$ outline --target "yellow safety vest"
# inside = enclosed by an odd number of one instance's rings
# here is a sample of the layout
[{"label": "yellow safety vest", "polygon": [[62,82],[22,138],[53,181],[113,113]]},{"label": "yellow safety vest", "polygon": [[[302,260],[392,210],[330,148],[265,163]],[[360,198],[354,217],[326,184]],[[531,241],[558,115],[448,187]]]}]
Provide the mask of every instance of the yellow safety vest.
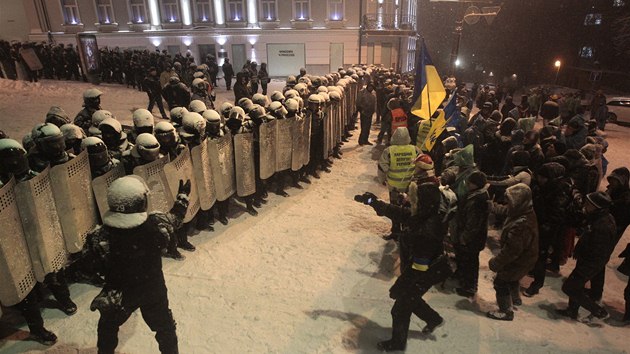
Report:
[{"label": "yellow safety vest", "polygon": [[387,174],[387,182],[389,186],[403,191],[407,189],[414,171],[414,161],[417,156],[416,147],[412,145],[392,145],[389,147],[390,163],[390,167]]}]

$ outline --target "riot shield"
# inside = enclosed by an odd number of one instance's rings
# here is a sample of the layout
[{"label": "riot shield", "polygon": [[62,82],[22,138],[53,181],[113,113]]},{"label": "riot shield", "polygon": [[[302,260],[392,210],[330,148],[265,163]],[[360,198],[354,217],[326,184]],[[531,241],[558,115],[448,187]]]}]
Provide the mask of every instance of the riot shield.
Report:
[{"label": "riot shield", "polygon": [[97,177],[92,180],[92,189],[96,202],[98,210],[102,219],[105,213],[109,209],[107,201],[107,190],[113,181],[121,177],[125,176],[124,164],[120,163],[111,170],[101,176]]},{"label": "riot shield", "polygon": [[200,209],[200,204],[197,191],[197,187],[195,177],[193,173],[193,168],[192,161],[189,149],[185,148],[174,160],[164,165],[164,171],[173,201],[176,198],[180,180],[191,180],[191,186],[190,203],[183,221],[186,223],[191,221]]},{"label": "riot shield", "polygon": [[274,121],[267,122],[260,125],[259,131],[260,171],[260,178],[264,180],[270,178],[275,173],[276,167],[276,148],[277,120],[272,120]]},{"label": "riot shield", "polygon": [[169,188],[168,182],[165,174],[164,167],[169,161],[169,156],[167,155],[161,158],[144,165],[136,166],[133,170],[133,174],[143,178],[150,191],[148,198],[148,205],[147,209],[149,212],[153,211],[157,211],[165,213],[170,211],[174,203],[174,199]]},{"label": "riot shield", "polygon": [[303,136],[304,138],[302,152],[303,154],[302,159],[302,163],[305,167],[310,161],[310,152],[311,136],[311,132],[312,118],[310,114],[306,114],[304,117],[304,127]]},{"label": "riot shield", "polygon": [[292,156],[291,167],[292,171],[297,171],[303,167],[304,146],[304,139],[305,141],[304,132],[305,120],[301,117],[297,117],[293,125],[293,133]]},{"label": "riot shield", "polygon": [[292,127],[295,121],[294,119],[281,119],[277,120],[276,157],[276,162],[275,171],[277,172],[286,170],[292,168],[292,147],[293,143],[292,134]]},{"label": "riot shield", "polygon": [[234,149],[235,163],[236,179],[237,195],[240,197],[248,196],[256,192],[255,174],[253,133],[242,133],[234,136]]},{"label": "riot shield", "polygon": [[30,255],[22,225],[22,221],[18,209],[18,204],[15,192],[15,180],[12,178],[9,182],[0,189],[0,222],[4,230],[0,235],[0,285],[0,303],[6,306],[11,306],[19,302],[29,293],[36,283],[35,275],[32,267]]},{"label": "riot shield", "polygon": [[211,140],[208,143],[210,162],[215,184],[216,198],[220,201],[225,201],[234,193],[236,189],[233,146],[232,136],[229,133],[220,138]]},{"label": "riot shield", "polygon": [[87,150],[85,150],[73,159],[63,164],[52,167],[50,171],[50,175],[54,197],[66,244],[66,249],[71,253],[81,252],[88,233],[99,222],[96,202],[92,192],[91,181],[91,175]]},{"label": "riot shield", "polygon": [[39,58],[33,48],[23,48],[19,50],[19,53],[22,58],[29,68],[30,70],[35,71],[41,70],[44,68]]},{"label": "riot shield", "polygon": [[[52,181],[50,175],[50,169],[46,168],[43,172],[29,180],[18,184],[14,190],[18,201],[18,208],[35,276],[38,282],[42,282],[47,274],[58,271],[63,268],[67,260],[66,242],[58,214],[60,210],[53,195]],[[91,195],[91,191],[84,192]]]},{"label": "riot shield", "polygon": [[197,190],[199,198],[200,208],[203,210],[208,210],[213,206],[216,201],[216,195],[213,175],[211,169],[208,148],[208,141],[204,141],[203,143],[195,147],[191,151],[191,156],[195,179],[197,183]]}]

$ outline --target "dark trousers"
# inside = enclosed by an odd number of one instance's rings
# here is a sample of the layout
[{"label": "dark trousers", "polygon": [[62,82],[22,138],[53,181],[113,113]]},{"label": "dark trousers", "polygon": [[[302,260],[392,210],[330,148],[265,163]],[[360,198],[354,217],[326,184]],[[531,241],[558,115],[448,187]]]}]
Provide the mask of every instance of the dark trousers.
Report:
[{"label": "dark trousers", "polygon": [[455,249],[457,273],[459,275],[460,285],[463,289],[475,292],[477,292],[479,271],[479,251],[473,251],[456,244]]},{"label": "dark trousers", "polygon": [[602,300],[605,281],[605,266],[601,271],[591,278],[590,282],[590,286],[589,297],[596,301]]},{"label": "dark trousers", "polygon": [[367,143],[368,141],[369,136],[371,127],[373,112],[361,112],[360,118],[361,126],[361,130],[360,135],[358,141],[360,143]]},{"label": "dark trousers", "polygon": [[539,253],[537,261],[532,271],[534,280],[530,286],[536,289],[542,288],[544,284],[546,276],[546,270],[547,260],[549,256],[549,249],[551,245],[556,243],[557,233],[553,233],[547,234],[541,232],[539,239]]},{"label": "dark trousers", "polygon": [[24,317],[31,332],[39,332],[44,329],[43,322],[44,324],[41,314],[35,289],[33,289],[25,298],[14,306],[22,315]]},{"label": "dark trousers", "polygon": [[569,296],[569,309],[577,313],[580,306],[583,307],[592,313],[597,313],[603,310],[592,298],[588,296],[584,287],[587,282],[593,278],[593,275],[589,275],[584,272],[580,272],[579,263],[564,283],[562,287],[562,291]]},{"label": "dark trousers", "polygon": [[391,310],[392,320],[392,339],[395,343],[404,345],[407,341],[408,333],[412,313],[428,324],[435,324],[441,322],[441,316],[426,303],[422,296],[430,289],[430,285],[427,286],[418,288],[418,290],[412,294],[408,293],[397,298]]},{"label": "dark trousers", "polygon": [[232,80],[232,76],[225,75],[224,79],[226,83],[226,88],[227,90],[231,90]]},{"label": "dark trousers", "polygon": [[158,95],[153,96],[153,95],[148,94],[149,98],[149,104],[147,109],[148,109],[151,113],[156,103],[158,107],[163,119],[167,119],[168,117],[165,112],[162,100],[162,97]]},{"label": "dark trousers", "polygon": [[124,324],[131,315],[134,312],[139,308],[143,318],[152,331],[156,333],[155,337],[159,346],[160,352],[164,354],[178,354],[178,343],[176,333],[176,324],[169,308],[166,287],[156,289],[143,289],[143,292],[135,292],[132,294],[123,294],[123,309],[117,311],[101,312],[101,316],[98,324],[98,338],[97,345],[99,354],[113,354],[118,344],[118,335],[119,327]]},{"label": "dark trousers", "polygon": [[64,271],[60,269],[60,271],[52,273],[47,274],[44,280],[44,284],[46,285],[53,295],[58,302],[64,303],[70,301],[70,294]]},{"label": "dark trousers", "polygon": [[263,95],[267,95],[267,91],[268,83],[266,82],[261,82],[262,92]]},{"label": "dark trousers", "polygon": [[500,311],[505,312],[512,311],[512,304],[516,302],[520,302],[520,286],[519,281],[509,281],[498,278],[500,277],[495,277],[493,284],[495,290],[497,301]]}]

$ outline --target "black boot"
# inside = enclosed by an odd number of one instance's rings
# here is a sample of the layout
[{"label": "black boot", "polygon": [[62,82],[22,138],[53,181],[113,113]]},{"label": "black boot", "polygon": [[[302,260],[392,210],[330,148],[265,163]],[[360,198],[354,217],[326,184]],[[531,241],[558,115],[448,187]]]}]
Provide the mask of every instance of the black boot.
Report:
[{"label": "black boot", "polygon": [[426,335],[434,332],[434,330],[444,325],[444,319],[440,317],[439,319],[434,322],[430,323],[427,323],[423,329],[422,328],[422,333]]},{"label": "black boot", "polygon": [[497,320],[508,321],[513,321],[514,315],[512,308],[512,300],[511,295],[496,295],[497,302],[499,309],[495,311],[490,311],[487,313],[487,317]]},{"label": "black boot", "polygon": [[392,339],[389,340],[380,342],[377,343],[377,348],[382,351],[388,352],[397,351],[404,351],[406,348],[406,344],[397,343],[397,342]]},{"label": "black boot", "polygon": [[53,346],[57,341],[57,337],[54,333],[49,331],[42,326],[34,328],[30,328],[30,332],[29,339],[40,343],[47,346]]},{"label": "black boot", "polygon": [[188,240],[188,238],[187,233],[183,230],[186,226],[182,226],[182,229],[178,230],[178,247],[184,250],[192,252],[196,250],[195,246],[191,244]]},{"label": "black boot", "polygon": [[249,214],[253,216],[257,216],[258,214],[257,210],[254,207],[252,203],[252,200],[248,198],[246,201],[246,209]]}]

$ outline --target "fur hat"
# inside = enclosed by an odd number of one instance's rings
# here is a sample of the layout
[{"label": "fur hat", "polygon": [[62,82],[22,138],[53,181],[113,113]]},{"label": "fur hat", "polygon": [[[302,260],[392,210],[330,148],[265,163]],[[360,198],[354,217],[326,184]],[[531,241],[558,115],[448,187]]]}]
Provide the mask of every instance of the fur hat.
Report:
[{"label": "fur hat", "polygon": [[468,183],[473,184],[478,187],[481,188],[485,186],[487,182],[487,178],[485,174],[484,173],[479,171],[475,171],[467,179]]}]

